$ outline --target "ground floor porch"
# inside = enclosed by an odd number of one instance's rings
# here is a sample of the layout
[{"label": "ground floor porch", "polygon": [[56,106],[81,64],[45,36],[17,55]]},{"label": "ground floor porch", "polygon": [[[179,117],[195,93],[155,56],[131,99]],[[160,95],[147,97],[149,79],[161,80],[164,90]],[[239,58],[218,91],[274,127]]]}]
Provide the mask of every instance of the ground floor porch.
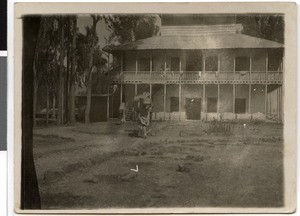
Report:
[{"label": "ground floor porch", "polygon": [[275,84],[119,84],[118,89],[115,94],[115,107],[109,117],[117,117],[116,108],[122,103],[126,103],[129,109],[135,95],[145,92],[149,92],[151,96],[153,107],[152,119],[160,121],[165,120],[211,120],[254,119],[264,120],[270,118],[278,121],[282,121],[283,115],[283,102],[282,86]]}]

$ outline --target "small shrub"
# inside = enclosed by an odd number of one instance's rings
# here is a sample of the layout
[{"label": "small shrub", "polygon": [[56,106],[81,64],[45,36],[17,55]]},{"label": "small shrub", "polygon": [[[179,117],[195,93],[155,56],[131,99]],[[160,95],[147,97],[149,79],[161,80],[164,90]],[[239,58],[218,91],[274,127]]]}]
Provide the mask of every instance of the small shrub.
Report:
[{"label": "small shrub", "polygon": [[232,128],[230,124],[226,123],[223,121],[212,120],[214,121],[210,122],[208,128],[204,131],[208,134],[215,134],[228,135],[226,136],[231,135],[231,130]]}]

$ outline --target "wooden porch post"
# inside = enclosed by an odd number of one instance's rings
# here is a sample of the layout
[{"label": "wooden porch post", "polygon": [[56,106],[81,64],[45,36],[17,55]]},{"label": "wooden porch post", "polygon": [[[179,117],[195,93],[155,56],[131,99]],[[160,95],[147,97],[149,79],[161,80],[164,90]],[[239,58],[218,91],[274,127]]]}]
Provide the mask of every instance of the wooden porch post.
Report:
[{"label": "wooden porch post", "polygon": [[166,64],[167,60],[166,51],[164,54],[164,71],[166,71],[166,70],[167,65],[166,67],[167,62]]},{"label": "wooden porch post", "polygon": [[[206,91],[205,93],[206,87],[205,89],[205,85],[203,82],[202,100],[202,107],[203,105],[202,110],[204,115],[206,112],[206,97],[205,99],[206,95]],[[204,119],[204,116],[203,117]]]},{"label": "wooden porch post", "polygon": [[166,84],[164,84],[164,105],[163,103],[164,107],[164,120],[166,120]]},{"label": "wooden porch post", "polygon": [[252,51],[251,49],[249,56],[250,54],[250,63],[249,76],[249,80],[251,80],[252,66]]},{"label": "wooden porch post", "polygon": [[220,101],[219,103],[220,97],[220,84],[217,84],[217,113],[218,119],[220,115],[219,116],[220,112]]},{"label": "wooden porch post", "polygon": [[135,85],[135,95],[137,95],[137,88],[138,88],[137,84],[133,84]]},{"label": "wooden porch post", "polygon": [[264,103],[265,107],[265,115],[267,119],[267,84],[265,84],[265,105]]},{"label": "wooden porch post", "polygon": [[149,86],[150,92],[149,91],[150,95],[151,100],[152,98],[152,84],[150,82]]},{"label": "wooden porch post", "polygon": [[135,59],[136,57],[135,61],[136,65],[135,69],[135,73],[136,77],[135,78],[137,79],[138,65],[138,57],[136,53]]},{"label": "wooden porch post", "polygon": [[[152,81],[152,72],[153,70],[152,65],[153,65],[152,52],[150,55],[150,81]],[[150,84],[150,86],[151,86],[151,85]]]},{"label": "wooden porch post", "polygon": [[248,98],[249,96],[248,109],[248,113],[251,114],[251,95],[252,91],[251,93],[252,89],[251,84],[249,84],[249,94]]},{"label": "wooden porch post", "polygon": [[[236,50],[234,50],[233,61],[233,72],[234,76],[233,77],[233,83],[234,81],[235,80],[236,64]],[[233,114],[235,117],[235,84],[234,82],[233,84]]]},{"label": "wooden porch post", "polygon": [[179,120],[181,120],[181,103],[182,97],[181,99],[182,95],[182,87],[180,82],[179,87]]},{"label": "wooden porch post", "polygon": [[235,84],[233,84],[233,113],[235,116]]},{"label": "wooden porch post", "polygon": [[[221,85],[217,84],[217,118],[221,117],[220,116],[220,100],[219,102],[220,98],[220,86]],[[220,57],[220,53],[218,53],[218,74],[220,71],[220,64],[221,66]]]},{"label": "wooden porch post", "polygon": [[268,51],[266,51],[266,61],[265,59],[266,63],[265,74],[266,78],[265,79],[267,82],[268,78],[268,63],[269,65],[268,58]]},{"label": "wooden porch post", "polygon": [[218,72],[220,72],[221,60],[220,53],[218,53]]},{"label": "wooden porch post", "polygon": [[280,86],[279,89],[279,119],[282,120],[282,86]]},{"label": "wooden porch post", "polygon": [[[266,52],[266,61],[265,76],[265,82],[267,82],[268,78],[268,49]],[[265,84],[265,105],[264,103],[265,107],[264,107],[265,109],[265,116],[267,119],[267,84]]]},{"label": "wooden porch post", "polygon": [[236,50],[234,50],[233,59],[233,76],[234,74],[233,79],[234,81],[235,79],[236,65]]},{"label": "wooden porch post", "polygon": [[[181,80],[181,76],[180,74],[179,79],[180,83],[179,84],[179,120],[181,120],[181,111],[182,95],[182,91]],[[180,54],[179,61],[179,72],[181,75],[182,68],[182,65],[181,56]]]},{"label": "wooden porch post", "polygon": [[[205,96],[206,96],[205,92],[206,88],[205,90],[205,85],[203,82],[202,99],[202,111],[204,115],[206,112],[206,101]],[[202,50],[202,72],[204,76],[205,73],[205,54]],[[204,118],[204,117],[205,116],[201,117]]]}]

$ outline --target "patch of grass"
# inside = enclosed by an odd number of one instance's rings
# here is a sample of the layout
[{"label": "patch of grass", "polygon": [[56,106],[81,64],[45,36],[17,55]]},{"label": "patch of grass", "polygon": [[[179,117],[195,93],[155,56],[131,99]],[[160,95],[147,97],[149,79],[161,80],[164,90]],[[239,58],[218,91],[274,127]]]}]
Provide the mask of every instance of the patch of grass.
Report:
[{"label": "patch of grass", "polygon": [[59,143],[66,142],[75,142],[75,139],[73,138],[68,137],[64,137],[56,135],[49,134],[45,135],[41,134],[34,134],[34,138],[41,138],[47,140],[47,142],[51,142],[56,141],[53,143],[61,144]]},{"label": "patch of grass", "polygon": [[203,130],[208,134],[218,134],[228,136],[232,134],[232,128],[231,124],[226,123],[228,122],[213,120],[215,121],[211,121],[208,126],[207,129]]}]

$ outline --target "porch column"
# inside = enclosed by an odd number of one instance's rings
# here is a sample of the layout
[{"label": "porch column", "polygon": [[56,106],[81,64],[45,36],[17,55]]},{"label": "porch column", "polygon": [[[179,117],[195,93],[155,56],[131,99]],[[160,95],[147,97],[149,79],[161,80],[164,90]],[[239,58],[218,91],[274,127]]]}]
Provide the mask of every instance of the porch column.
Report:
[{"label": "porch column", "polygon": [[219,119],[220,114],[219,116],[220,112],[220,101],[219,103],[220,97],[220,86],[221,85],[217,84],[217,115]]},{"label": "porch column", "polygon": [[[180,82],[179,85],[179,120],[181,120],[181,109],[182,93],[181,78],[181,76],[179,76],[180,81],[178,82]],[[181,75],[182,67],[182,63],[181,58],[182,58],[180,54],[179,61],[179,72]]]},{"label": "porch column", "polygon": [[152,74],[153,68],[152,67],[153,63],[152,56],[152,52],[150,55],[150,81],[152,81]]},{"label": "porch column", "polygon": [[264,106],[265,109],[265,115],[267,119],[267,84],[265,84],[265,105],[264,103],[265,107]]},{"label": "porch column", "polygon": [[269,64],[268,59],[268,51],[266,51],[266,56],[265,63],[266,61],[265,75],[266,77],[265,79],[267,82],[268,78],[268,62]]},{"label": "porch column", "polygon": [[137,95],[137,86],[138,88],[137,84],[133,84],[135,85],[135,95]]},{"label": "porch column", "polygon": [[282,117],[283,114],[282,109],[283,111],[282,107],[283,109],[282,104],[282,86],[280,86],[279,89],[280,90],[279,93],[279,116],[281,121],[283,120]]},{"label": "porch column", "polygon": [[279,104],[279,98],[280,88],[277,88],[277,116],[279,121],[279,118],[280,114],[279,109],[280,111]]},{"label": "porch column", "polygon": [[221,58],[219,53],[218,56],[218,72],[220,72],[221,60],[220,62]]},{"label": "porch column", "polygon": [[235,84],[233,84],[233,113],[235,116]]},{"label": "porch column", "polygon": [[181,99],[182,95],[182,87],[180,82],[179,87],[179,120],[181,120],[181,103],[182,97]]},{"label": "porch column", "polygon": [[202,52],[202,70],[204,76],[205,70],[205,54],[206,53]]},{"label": "porch column", "polygon": [[[206,112],[206,102],[205,95],[206,97],[205,89],[206,91],[205,85],[203,82],[202,99],[202,110],[203,114],[207,113]],[[205,54],[202,50],[202,72],[203,74],[201,75],[206,76],[204,75],[205,73]],[[204,115],[203,116],[202,118],[204,118]]]},{"label": "porch column", "polygon": [[179,70],[181,73],[182,69],[182,56],[180,54],[179,61]]},{"label": "porch column", "polygon": [[251,80],[252,64],[252,52],[251,50],[249,56],[250,54],[250,62],[249,75],[249,80]]},{"label": "porch column", "polygon": [[232,100],[233,108],[233,114],[235,120],[235,82],[234,84],[235,80],[236,64],[236,50],[234,50],[233,59],[233,99],[232,97],[233,101]]},{"label": "porch column", "polygon": [[252,87],[250,83],[249,85],[249,94],[248,98],[249,96],[248,109],[248,113],[251,114],[251,95],[252,91],[251,93],[252,89],[251,91]]},{"label": "porch column", "polygon": [[202,110],[204,115],[206,112],[206,102],[205,95],[206,97],[205,89],[206,91],[205,84],[203,84],[202,99]]},{"label": "porch column", "polygon": [[164,105],[163,103],[164,107],[164,120],[166,120],[166,84],[164,84]]},{"label": "porch column", "polygon": [[235,80],[236,64],[236,50],[234,50],[233,59],[233,80]]},{"label": "porch column", "polygon": [[167,64],[167,57],[165,52],[164,59],[164,76],[166,76]]},{"label": "porch column", "polygon": [[150,97],[152,100],[152,84],[148,84],[151,85],[149,87],[150,91],[149,94],[150,92]]}]

